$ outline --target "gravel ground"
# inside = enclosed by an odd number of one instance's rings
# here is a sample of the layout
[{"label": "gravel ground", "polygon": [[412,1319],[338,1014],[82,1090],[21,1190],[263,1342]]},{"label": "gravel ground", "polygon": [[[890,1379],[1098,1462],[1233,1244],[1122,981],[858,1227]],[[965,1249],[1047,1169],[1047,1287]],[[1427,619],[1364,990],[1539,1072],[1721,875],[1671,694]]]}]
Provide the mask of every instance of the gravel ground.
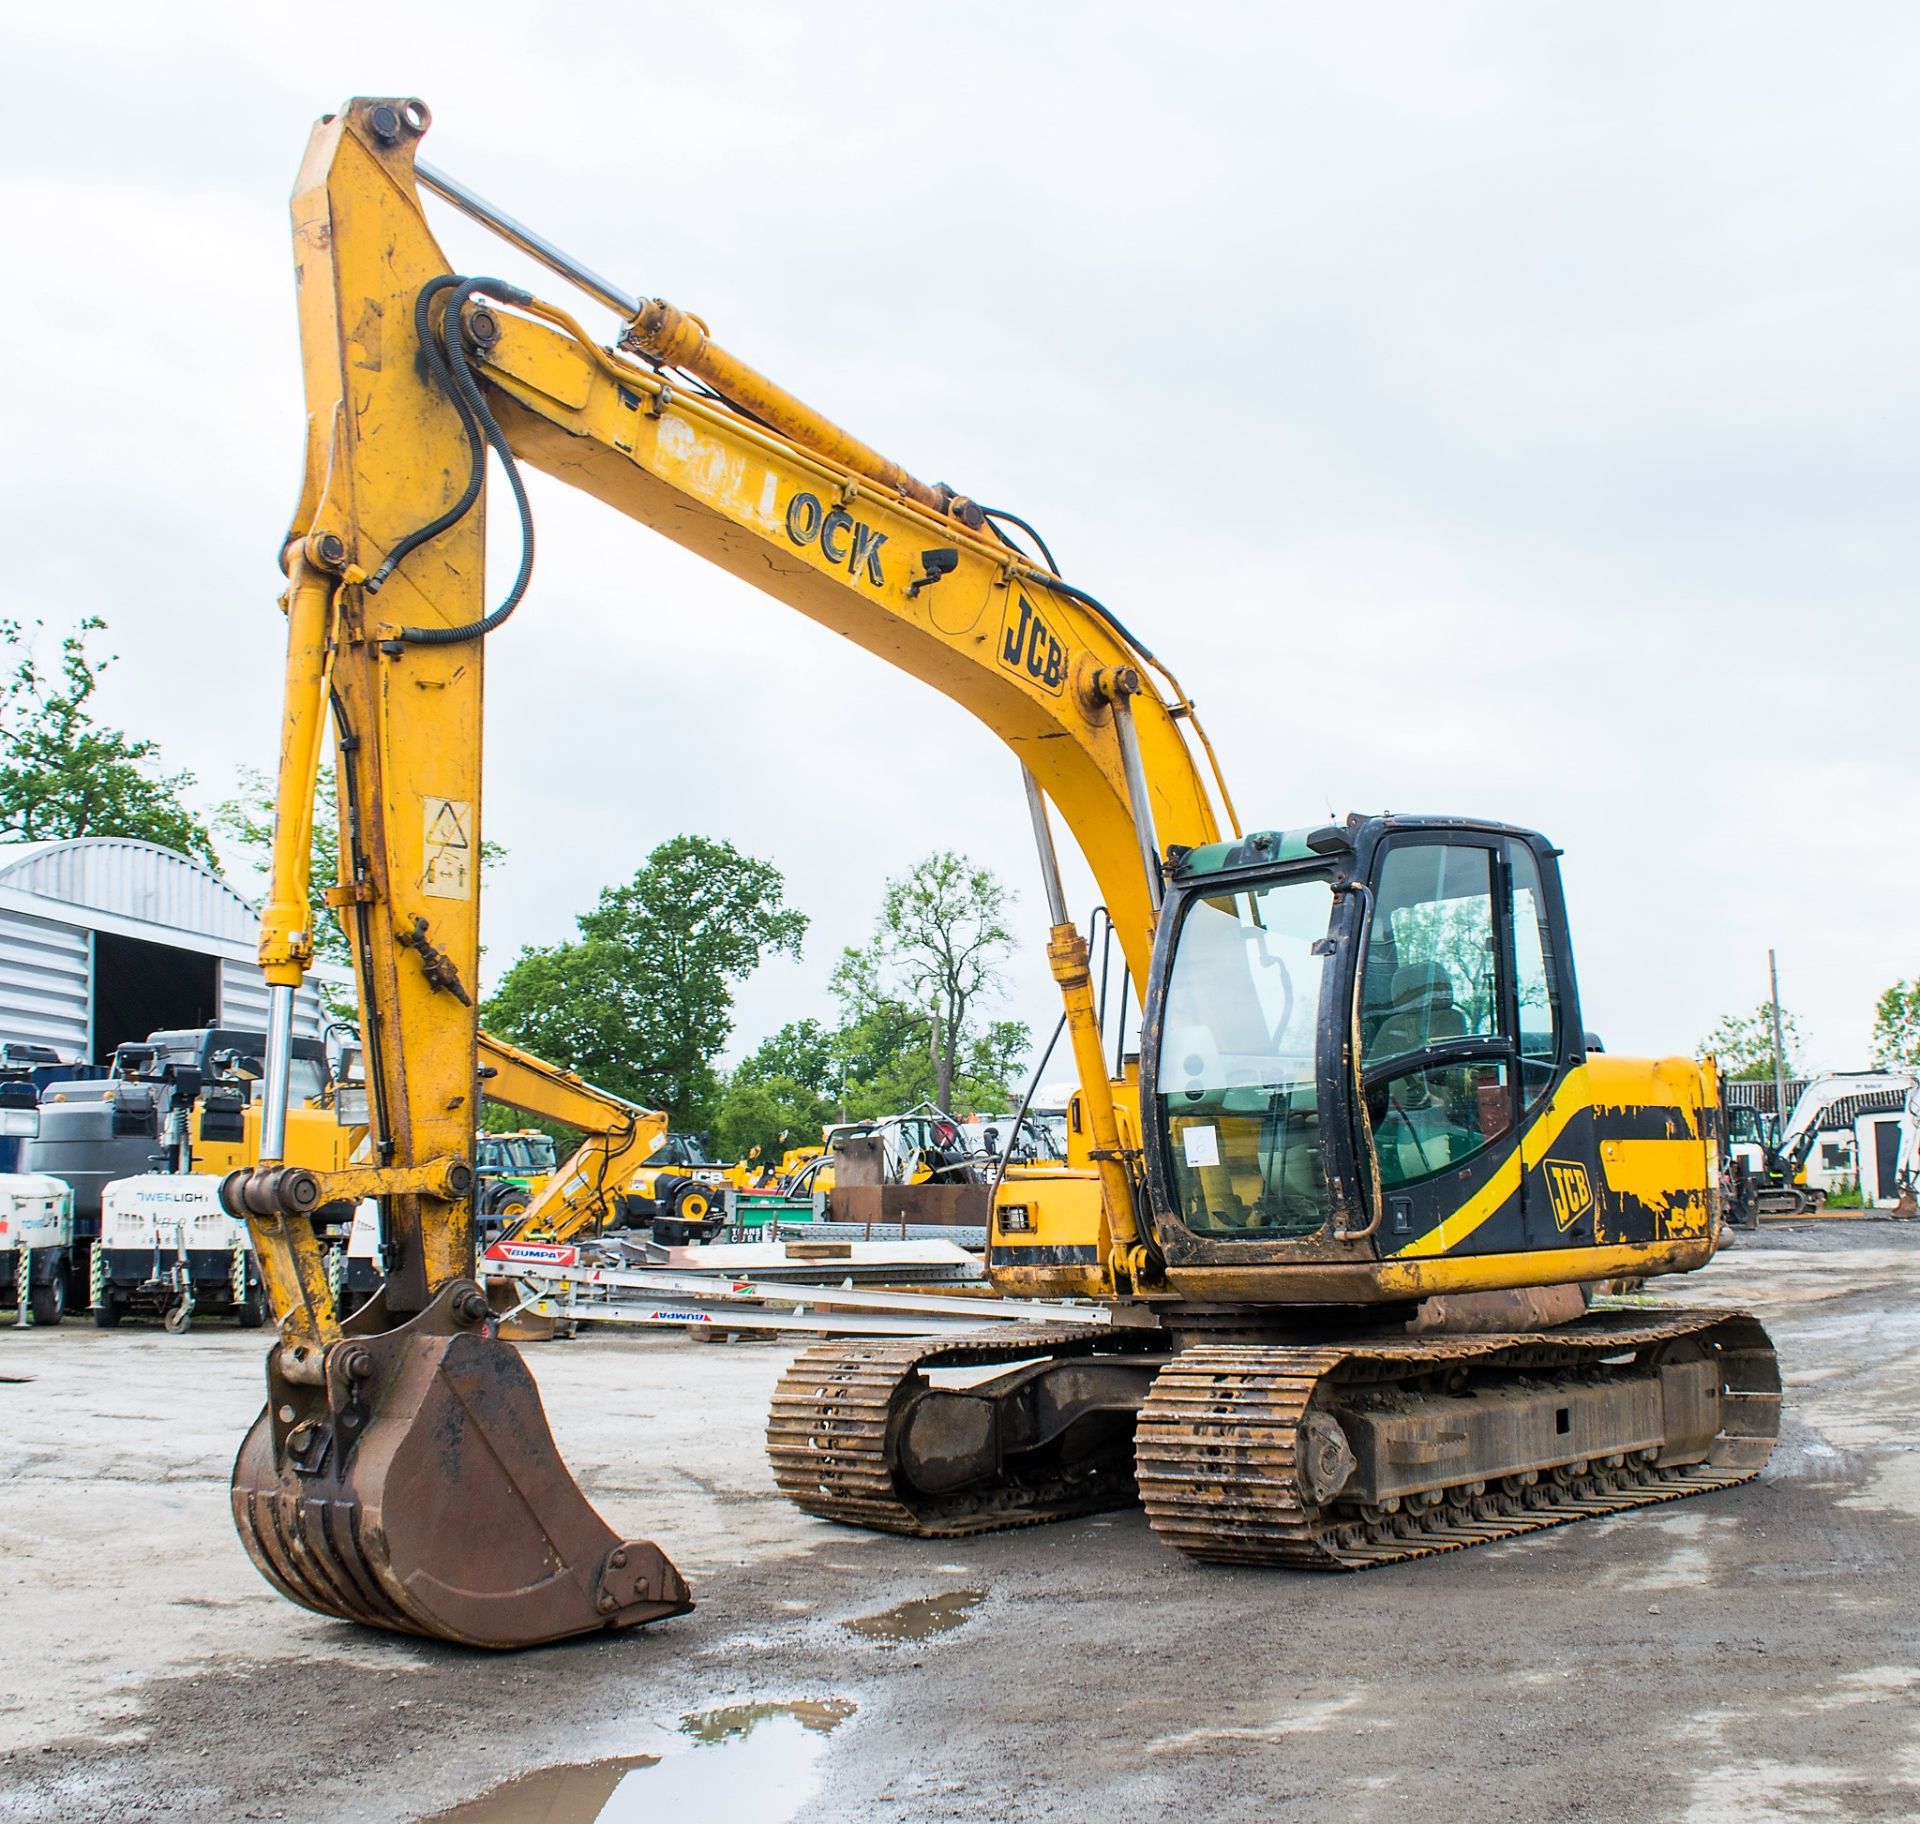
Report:
[{"label": "gravel ground", "polygon": [[[967,1541],[914,1544],[810,1521],[777,1496],[760,1452],[767,1396],[794,1351],[785,1345],[699,1346],[673,1335],[593,1337],[529,1349],[562,1450],[613,1526],[661,1541],[696,1586],[696,1612],[644,1632],[502,1659],[380,1635],[309,1615],[273,1597],[240,1550],[225,1509],[229,1458],[260,1400],[261,1339],[210,1325],[183,1339],[142,1328],[0,1332],[0,1580],[10,1652],[0,1695],[0,1818],[281,1818],[363,1824],[420,1818],[527,1770],[600,1757],[666,1755],[620,1790],[655,1817],[691,1801],[713,1820],[1025,1819],[1598,1820],[1906,1819],[1920,1814],[1920,1455],[1920,1228],[1878,1221],[1770,1226],[1670,1293],[1672,1302],[1755,1307],[1775,1331],[1790,1389],[1781,1449],[1756,1485],[1358,1577],[1307,1577],[1195,1567],[1158,1546],[1138,1512]],[[808,1728],[682,1727],[687,1716],[790,1699],[828,1703]],[[926,1598],[937,1634],[847,1625]],[[589,1819],[598,1799],[530,1808],[513,1816]]]}]

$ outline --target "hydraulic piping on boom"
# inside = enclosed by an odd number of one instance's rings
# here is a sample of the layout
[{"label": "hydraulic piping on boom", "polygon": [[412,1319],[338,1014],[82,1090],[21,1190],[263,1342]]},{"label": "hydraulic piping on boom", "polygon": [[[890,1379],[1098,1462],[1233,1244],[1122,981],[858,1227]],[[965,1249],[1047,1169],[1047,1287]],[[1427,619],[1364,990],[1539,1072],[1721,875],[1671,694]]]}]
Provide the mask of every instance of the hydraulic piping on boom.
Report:
[{"label": "hydraulic piping on boom", "polygon": [[[1763,1329],[1740,1313],[1585,1311],[1593,1281],[1698,1268],[1718,1243],[1717,1084],[1693,1061],[1604,1058],[1587,1046],[1554,847],[1538,834],[1474,818],[1376,817],[1243,833],[1189,698],[1164,664],[1098,600],[1005,535],[1025,522],[910,474],[720,348],[698,318],[612,286],[415,156],[428,111],[416,100],[356,100],[315,128],[293,202],[308,410],[307,474],[286,549],[288,649],[274,874],[259,950],[270,984],[290,991],[306,966],[306,819],[326,725],[339,754],[342,878],[329,892],[351,935],[364,1019],[375,1163],[325,1182],[269,1164],[237,1188],[281,1323],[264,1411],[234,1470],[235,1516],[258,1565],[286,1593],[323,1611],[480,1644],[515,1645],[677,1613],[690,1599],[657,1548],[615,1539],[565,1477],[525,1370],[495,1333],[473,1273],[474,1024],[485,641],[526,596],[533,527],[517,465],[529,462],[686,547],[966,706],[1021,763],[1052,923],[1047,948],[1077,1075],[1065,1164],[1006,1173],[995,1191],[988,1266],[999,1290],[1107,1301],[1114,1322],[1003,1342],[848,1342],[809,1351],[781,1384],[767,1435],[776,1478],[801,1507],[849,1523],[937,1537],[1141,1500],[1165,1542],[1196,1557],[1352,1569],[1734,1484],[1764,1465],[1778,1424],[1778,1372]],[[450,273],[421,209],[423,183],[622,317],[613,349],[519,285]],[[1070,918],[1051,844],[1056,811],[1084,851],[1140,1006],[1140,1056],[1108,1072],[1086,940]],[[382,1296],[343,1328],[328,1301],[304,1210],[344,1190],[381,1197],[393,1270]],[[522,524],[521,565],[497,607],[484,598],[485,468],[498,458]],[[1001,1367],[959,1389],[930,1378],[942,1363]]]}]

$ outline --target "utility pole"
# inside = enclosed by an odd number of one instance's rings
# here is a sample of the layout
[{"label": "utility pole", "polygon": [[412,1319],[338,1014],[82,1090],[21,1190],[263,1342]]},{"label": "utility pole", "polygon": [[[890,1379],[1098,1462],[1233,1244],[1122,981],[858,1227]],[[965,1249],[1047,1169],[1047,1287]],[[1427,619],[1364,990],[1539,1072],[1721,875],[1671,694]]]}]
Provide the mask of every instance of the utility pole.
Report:
[{"label": "utility pole", "polygon": [[1779,996],[1776,956],[1774,950],[1769,948],[1770,1005],[1773,1040],[1774,1078],[1776,1097],[1776,1143],[1784,1136],[1787,1120],[1784,1096],[1786,1074],[1784,1052],[1783,1027]]}]

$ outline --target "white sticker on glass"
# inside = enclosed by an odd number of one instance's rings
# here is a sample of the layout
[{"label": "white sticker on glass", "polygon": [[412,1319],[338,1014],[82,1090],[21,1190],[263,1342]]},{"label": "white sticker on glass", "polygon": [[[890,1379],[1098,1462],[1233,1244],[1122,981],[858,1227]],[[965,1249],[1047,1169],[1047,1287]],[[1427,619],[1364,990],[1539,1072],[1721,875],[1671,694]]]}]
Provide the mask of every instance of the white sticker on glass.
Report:
[{"label": "white sticker on glass", "polygon": [[1210,1167],[1219,1165],[1219,1151],[1217,1129],[1210,1125],[1185,1127],[1182,1136],[1185,1160],[1189,1167]]}]

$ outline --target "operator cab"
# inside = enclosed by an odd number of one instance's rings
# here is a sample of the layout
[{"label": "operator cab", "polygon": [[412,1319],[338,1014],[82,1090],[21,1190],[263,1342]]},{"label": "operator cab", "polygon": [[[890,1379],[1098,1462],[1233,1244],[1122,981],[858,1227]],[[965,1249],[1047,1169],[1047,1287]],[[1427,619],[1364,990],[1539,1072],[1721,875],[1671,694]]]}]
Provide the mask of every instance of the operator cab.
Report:
[{"label": "operator cab", "polygon": [[475,1174],[483,1179],[507,1179],[524,1184],[533,1177],[551,1175],[557,1168],[557,1147],[551,1136],[537,1130],[511,1131],[476,1135]]},{"label": "operator cab", "polygon": [[[1585,1052],[1553,847],[1535,833],[1463,820],[1379,817],[1312,831],[1263,833],[1176,856],[1155,959],[1141,1092],[1156,1233],[1169,1263],[1354,1259],[1356,1242],[1372,1257],[1426,1241],[1427,1251],[1505,1251],[1543,1244],[1557,1231],[1538,1211],[1531,1224],[1514,1160],[1521,1132]],[[1471,1238],[1454,1234],[1463,1205],[1487,1205],[1497,1217]],[[1514,1181],[1509,1199],[1495,1182],[1503,1168]]]},{"label": "operator cab", "polygon": [[706,1134],[701,1133],[676,1131],[666,1134],[646,1159],[645,1164],[650,1168],[677,1167],[690,1168],[722,1166],[725,1162],[712,1158]]}]

